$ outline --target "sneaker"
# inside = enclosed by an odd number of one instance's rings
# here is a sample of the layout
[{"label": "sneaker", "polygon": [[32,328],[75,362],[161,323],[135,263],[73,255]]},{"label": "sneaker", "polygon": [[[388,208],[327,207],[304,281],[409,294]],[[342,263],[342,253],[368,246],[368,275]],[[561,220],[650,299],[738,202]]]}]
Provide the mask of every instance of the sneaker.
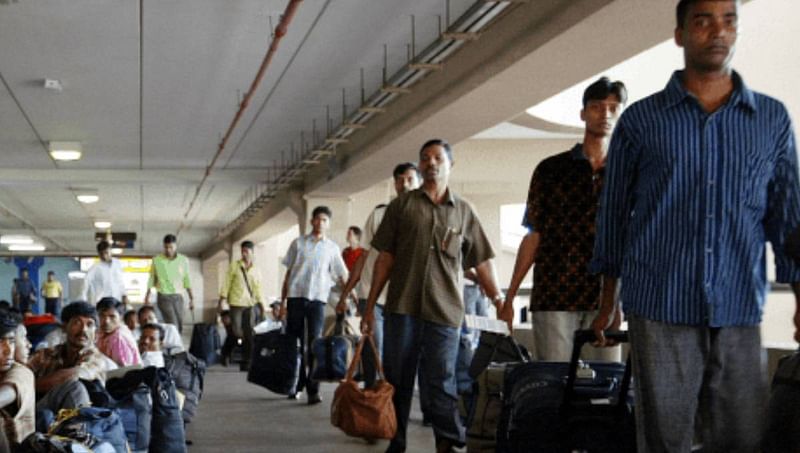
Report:
[{"label": "sneaker", "polygon": [[287,399],[292,400],[298,400],[300,397],[302,393],[301,392],[297,392],[288,395]]},{"label": "sneaker", "polygon": [[221,365],[224,367],[228,367],[230,364],[230,357],[226,355],[221,357]]},{"label": "sneaker", "polygon": [[322,402],[322,398],[321,398],[318,393],[313,395],[309,395],[308,398],[308,405],[313,405],[318,404]]}]

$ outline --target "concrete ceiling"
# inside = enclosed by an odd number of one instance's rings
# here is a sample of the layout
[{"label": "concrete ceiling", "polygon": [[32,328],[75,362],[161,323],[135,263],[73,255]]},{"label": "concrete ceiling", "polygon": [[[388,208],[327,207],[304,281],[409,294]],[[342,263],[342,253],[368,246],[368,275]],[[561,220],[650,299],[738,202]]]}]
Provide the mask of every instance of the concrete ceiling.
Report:
[{"label": "concrete ceiling", "polygon": [[[445,2],[419,1],[304,0],[259,88],[192,211],[184,217],[195,190],[237,108],[241,94],[247,90],[270,43],[271,24],[276,27],[287,0],[152,0],[132,1],[82,0],[24,0],[0,3],[0,157],[0,234],[35,230],[51,251],[91,252],[94,246],[92,219],[112,220],[113,230],[138,232],[137,252],[147,253],[159,250],[160,237],[184,224],[180,244],[183,252],[198,253],[236,213],[229,212],[252,185],[266,179],[265,169],[293,145],[299,149],[302,130],[310,143],[313,120],[323,132],[329,105],[332,121],[340,122],[343,89],[348,110],[360,104],[360,68],[364,68],[364,83],[367,94],[380,87],[385,43],[389,74],[407,62],[407,45],[411,40],[411,16],[415,15],[415,43],[419,49],[438,36],[439,16],[445,15]],[[53,162],[46,151],[46,141],[82,141],[84,158],[75,163]],[[101,198],[98,204],[84,206],[76,202],[72,188],[95,188]],[[450,17],[458,17],[473,3],[468,0],[451,0]],[[64,87],[61,93],[43,89],[44,78],[58,79]]]}]

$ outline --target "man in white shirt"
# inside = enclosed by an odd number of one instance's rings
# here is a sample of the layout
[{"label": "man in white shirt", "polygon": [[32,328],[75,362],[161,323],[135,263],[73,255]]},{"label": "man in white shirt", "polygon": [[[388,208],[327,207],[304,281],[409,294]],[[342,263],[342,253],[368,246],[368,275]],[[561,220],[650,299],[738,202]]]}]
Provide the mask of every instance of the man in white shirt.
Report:
[{"label": "man in white shirt", "polygon": [[102,241],[97,244],[97,249],[99,261],[92,266],[87,273],[82,296],[82,300],[94,305],[101,299],[105,297],[112,297],[123,302],[124,306],[128,306],[128,300],[124,283],[122,267],[121,263],[117,258],[112,258],[109,241]]},{"label": "man in white shirt", "polygon": [[144,305],[139,310],[137,316],[138,316],[139,326],[133,332],[136,339],[139,341],[142,333],[142,326],[150,324],[155,324],[161,326],[164,332],[161,344],[161,349],[169,354],[173,354],[181,352],[185,350],[180,334],[175,325],[166,323],[159,323],[154,307],[151,305]]}]

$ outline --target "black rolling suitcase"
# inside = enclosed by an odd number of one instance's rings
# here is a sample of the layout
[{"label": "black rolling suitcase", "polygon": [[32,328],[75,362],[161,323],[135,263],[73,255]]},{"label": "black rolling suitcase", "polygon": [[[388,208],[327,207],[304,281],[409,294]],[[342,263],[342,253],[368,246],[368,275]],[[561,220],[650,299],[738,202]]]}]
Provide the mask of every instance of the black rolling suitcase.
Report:
[{"label": "black rolling suitcase", "polygon": [[800,451],[800,349],[798,351],[781,359],[777,370],[773,379],[767,419],[767,426],[764,437],[763,453],[796,453]]},{"label": "black rolling suitcase", "polygon": [[286,333],[281,329],[259,334],[254,336],[254,343],[249,371],[247,377],[248,381],[266,388],[271,391],[280,394],[288,395],[296,393],[300,367],[300,340]]},{"label": "black rolling suitcase", "polygon": [[[530,362],[517,365],[507,373],[504,384],[503,407],[497,435],[497,452],[514,453],[530,452],[553,453],[584,451],[591,453],[623,453],[636,451],[630,367],[620,363],[604,362],[579,362],[580,349],[585,343],[595,341],[593,330],[576,331],[571,363],[553,362]],[[607,336],[619,342],[627,342],[627,332],[607,333]]]},{"label": "black rolling suitcase", "polygon": [[196,357],[202,360],[209,366],[218,363],[220,358],[221,340],[216,324],[208,324],[200,323],[194,325],[193,328],[189,352]]}]

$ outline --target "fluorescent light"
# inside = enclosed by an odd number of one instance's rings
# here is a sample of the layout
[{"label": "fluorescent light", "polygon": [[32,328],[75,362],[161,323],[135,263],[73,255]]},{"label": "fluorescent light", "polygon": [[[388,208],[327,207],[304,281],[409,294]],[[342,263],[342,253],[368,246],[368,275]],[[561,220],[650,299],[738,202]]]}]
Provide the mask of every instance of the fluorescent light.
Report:
[{"label": "fluorescent light", "polygon": [[63,161],[72,161],[79,160],[82,155],[82,147],[80,142],[50,142],[49,144],[50,154],[54,160]]},{"label": "fluorescent light", "polygon": [[30,237],[25,235],[4,235],[0,237],[0,244],[19,245],[28,245],[33,244],[34,240]]},{"label": "fluorescent light", "polygon": [[80,203],[89,204],[95,203],[99,201],[99,196],[95,194],[80,194],[75,196]]},{"label": "fluorescent light", "polygon": [[107,229],[111,227],[112,223],[108,221],[95,221],[94,223],[94,227],[98,229]]},{"label": "fluorescent light", "polygon": [[119,248],[113,248],[112,247],[111,252],[114,255],[118,255],[123,253],[123,249]]},{"label": "fluorescent light", "polygon": [[44,251],[46,246],[39,244],[15,244],[8,246],[8,250],[13,251]]}]

